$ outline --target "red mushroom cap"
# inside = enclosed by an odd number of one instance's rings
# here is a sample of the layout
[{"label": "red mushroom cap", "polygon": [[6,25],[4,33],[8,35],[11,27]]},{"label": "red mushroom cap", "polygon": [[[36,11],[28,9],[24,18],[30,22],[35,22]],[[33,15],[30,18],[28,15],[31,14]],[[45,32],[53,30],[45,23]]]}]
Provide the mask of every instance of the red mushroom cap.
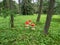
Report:
[{"label": "red mushroom cap", "polygon": [[26,21],[25,24],[29,24],[29,21]]},{"label": "red mushroom cap", "polygon": [[36,25],[33,23],[30,25],[33,27]]}]

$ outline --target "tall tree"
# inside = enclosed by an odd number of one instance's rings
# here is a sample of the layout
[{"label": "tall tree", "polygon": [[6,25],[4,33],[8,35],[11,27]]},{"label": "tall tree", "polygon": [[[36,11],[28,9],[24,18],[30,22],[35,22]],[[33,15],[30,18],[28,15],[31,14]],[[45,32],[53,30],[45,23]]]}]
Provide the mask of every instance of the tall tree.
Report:
[{"label": "tall tree", "polygon": [[0,7],[0,16],[1,14],[1,5]]},{"label": "tall tree", "polygon": [[48,29],[49,31],[50,24],[52,17],[54,9],[55,0],[49,0],[49,6],[47,14],[46,23],[45,24],[44,31],[47,35],[48,33]]},{"label": "tall tree", "polygon": [[11,11],[10,16],[11,28],[15,27],[14,26],[14,19],[13,12],[13,8],[12,4],[13,6],[13,1],[11,0],[9,0],[10,4],[10,9]]},{"label": "tall tree", "polygon": [[3,0],[3,12],[2,10],[3,14],[3,16],[5,19],[8,15],[9,5],[9,0]]},{"label": "tall tree", "polygon": [[6,4],[7,4],[6,1],[7,0],[3,0],[3,5],[6,10],[7,6]]},{"label": "tall tree", "polygon": [[33,6],[31,2],[31,0],[23,0],[22,3],[21,10],[23,15],[29,15],[33,14],[33,10],[34,12],[33,7]]},{"label": "tall tree", "polygon": [[5,9],[9,8],[9,0],[3,0],[3,4],[4,8]]},{"label": "tall tree", "polygon": [[18,0],[19,4],[19,15],[21,12],[21,7],[20,4],[21,6],[20,0]]},{"label": "tall tree", "polygon": [[38,16],[36,21],[39,22],[40,20],[41,15],[42,11],[42,8],[43,0],[38,0],[39,3],[40,1],[38,12]]}]

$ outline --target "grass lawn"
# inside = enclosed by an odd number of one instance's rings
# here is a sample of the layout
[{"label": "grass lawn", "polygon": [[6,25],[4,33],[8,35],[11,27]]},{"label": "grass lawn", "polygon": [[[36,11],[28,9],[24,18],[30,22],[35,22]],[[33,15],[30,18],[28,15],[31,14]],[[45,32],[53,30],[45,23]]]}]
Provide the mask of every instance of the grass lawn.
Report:
[{"label": "grass lawn", "polygon": [[34,16],[30,15],[32,16],[21,16],[23,15],[14,17],[14,26],[15,26],[12,30],[10,27],[10,23],[9,25],[10,21],[10,18],[8,17],[6,18],[0,17],[0,45],[60,45],[60,17],[58,15],[54,15],[52,18],[52,21],[50,26],[49,33],[46,37],[43,32],[44,28],[44,24],[46,19],[46,15],[42,15],[41,18],[41,22],[37,23],[36,24],[36,30],[25,29],[24,26],[25,21],[28,20],[33,20],[31,21],[36,22],[37,15],[32,15]]}]

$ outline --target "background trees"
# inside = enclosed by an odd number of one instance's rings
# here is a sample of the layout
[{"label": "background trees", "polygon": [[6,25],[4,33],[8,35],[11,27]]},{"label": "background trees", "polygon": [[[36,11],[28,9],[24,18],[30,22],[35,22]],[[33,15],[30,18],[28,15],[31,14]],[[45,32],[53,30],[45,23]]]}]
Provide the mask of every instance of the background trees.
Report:
[{"label": "background trees", "polygon": [[60,0],[56,0],[55,3],[54,14],[60,14]]},{"label": "background trees", "polygon": [[22,14],[25,15],[32,15],[34,11],[33,8],[33,4],[32,6],[31,0],[24,0],[23,2],[22,0],[21,8]]},{"label": "background trees", "polygon": [[[20,0],[19,0],[19,3],[16,3],[16,1],[13,1],[13,5],[14,5],[14,11],[17,14],[21,13],[21,14],[23,14],[23,12],[25,12],[24,10],[26,10],[26,12],[27,14],[29,13],[32,14],[34,13],[37,14],[38,11],[39,2],[37,2],[38,0],[36,2],[32,3],[32,1],[34,1],[34,0],[31,0],[29,1],[27,0],[27,1],[23,1],[23,0],[21,0],[21,3],[20,3]],[[8,1],[7,0],[4,0],[2,2],[0,2],[0,6],[2,7],[1,9],[2,9],[2,11],[3,13],[6,13],[6,11],[5,12],[3,11],[5,9],[6,10],[9,7]],[[60,9],[59,7],[60,7],[60,0],[56,0],[56,2],[55,1],[54,14],[60,14],[60,10],[59,10]],[[43,8],[42,8],[42,13],[45,14],[47,13],[47,9],[48,9],[48,0],[43,0]],[[24,9],[24,7],[26,8]],[[27,13],[27,12],[29,12]],[[4,9],[3,8],[4,8]],[[6,9],[5,8],[6,8]]]}]

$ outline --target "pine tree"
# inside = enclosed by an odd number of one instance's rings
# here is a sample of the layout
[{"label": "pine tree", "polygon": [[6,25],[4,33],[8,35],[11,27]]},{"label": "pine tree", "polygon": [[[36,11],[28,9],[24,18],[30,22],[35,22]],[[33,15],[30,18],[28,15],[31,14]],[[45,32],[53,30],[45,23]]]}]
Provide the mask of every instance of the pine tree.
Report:
[{"label": "pine tree", "polygon": [[33,10],[34,12],[33,7],[31,1],[32,0],[23,0],[22,2],[21,11],[23,15],[29,15],[33,14]]}]

